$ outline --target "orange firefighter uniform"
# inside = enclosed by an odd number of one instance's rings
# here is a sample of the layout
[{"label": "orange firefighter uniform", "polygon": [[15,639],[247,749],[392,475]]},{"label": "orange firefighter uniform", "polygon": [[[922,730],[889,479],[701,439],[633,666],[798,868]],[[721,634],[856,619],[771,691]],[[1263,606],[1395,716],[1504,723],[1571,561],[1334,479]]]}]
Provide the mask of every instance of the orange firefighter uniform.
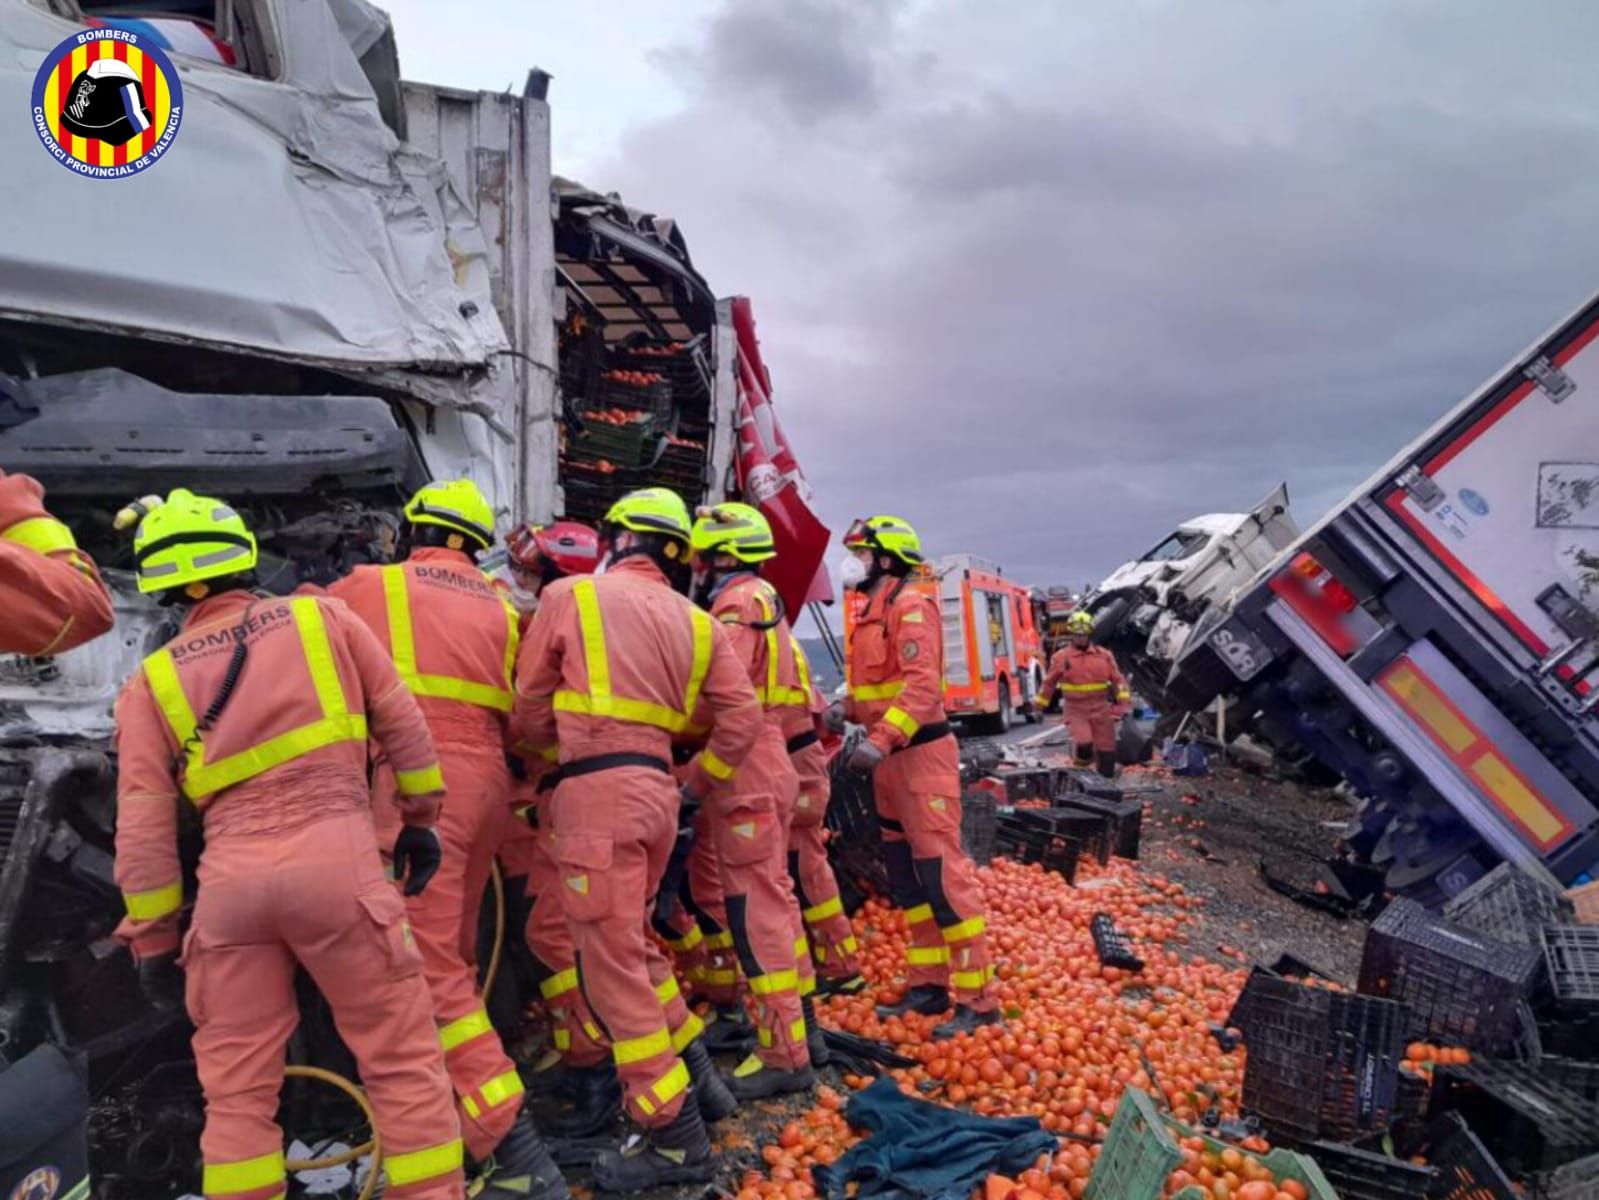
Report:
[{"label": "orange firefighter uniform", "polygon": [[1080,760],[1087,761],[1091,750],[1102,765],[1114,770],[1118,720],[1130,702],[1130,691],[1112,652],[1103,646],[1091,644],[1085,647],[1069,645],[1055,652],[1040,693],[1040,701],[1046,703],[1059,690],[1064,702],[1064,719]]},{"label": "orange firefighter uniform", "polygon": [[725,577],[710,604],[710,612],[748,673],[765,715],[760,736],[739,770],[710,794],[701,811],[719,875],[727,931],[754,1001],[757,1038],[756,1057],[735,1069],[735,1076],[751,1074],[763,1064],[784,1071],[803,1070],[810,1064],[801,996],[815,987],[813,966],[787,866],[787,844],[799,794],[799,779],[787,752],[785,726],[796,712],[808,716],[809,695],[800,685],[791,635],[774,588],[751,570]]},{"label": "orange firefighter uniform", "polygon": [[69,527],[52,517],[43,506],[43,487],[32,477],[0,471],[0,611],[6,615],[0,634],[0,652],[42,656],[64,653],[108,631],[114,622],[110,596],[89,557],[78,549]]},{"label": "orange firefighter uniform", "polygon": [[714,723],[708,745],[692,767],[691,787],[702,796],[735,773],[759,737],[765,723],[743,667],[716,623],[672,590],[661,570],[645,556],[621,558],[603,576],[556,580],[545,588],[519,658],[512,735],[524,753],[557,753],[562,773],[552,799],[559,894],[575,944],[579,985],[612,1051],[630,1115],[645,1129],[665,1128],[677,1118],[689,1086],[689,1073],[678,1054],[703,1028],[686,1005],[665,956],[649,933],[649,911],[677,837],[679,792],[671,771],[671,737],[687,730],[702,700]]},{"label": "orange firefighter uniform", "polygon": [[[524,1085],[488,1015],[477,983],[476,952],[479,908],[495,855],[510,819],[511,779],[505,760],[506,726],[512,704],[512,678],[519,641],[518,622],[513,609],[465,551],[423,546],[401,564],[359,567],[330,588],[385,642],[401,677],[417,698],[437,746],[450,801],[437,826],[445,857],[429,888],[406,903],[420,950],[469,1155],[484,1160],[510,1129],[522,1104]],[[378,788],[388,785],[389,772],[378,772]]]},{"label": "orange firefighter uniform", "polygon": [[828,981],[847,982],[860,975],[858,945],[843,907],[836,878],[828,859],[824,835],[824,824],[831,788],[828,753],[822,739],[821,716],[827,706],[812,683],[808,662],[797,640],[790,640],[800,687],[811,699],[803,710],[795,709],[785,719],[787,747],[800,779],[800,791],[789,833],[789,870],[794,882],[820,976]]},{"label": "orange firefighter uniform", "polygon": [[885,756],[872,773],[894,903],[904,910],[910,933],[907,961],[909,987],[948,987],[955,1001],[980,1014],[995,1010],[982,895],[973,865],[960,846],[960,785],[957,747],[942,704],[942,632],[936,600],[885,576],[871,595],[851,634],[848,651],[846,716],[869,727],[868,740]]},{"label": "orange firefighter uniform", "polygon": [[[399,894],[385,876],[369,810],[367,737],[381,745],[395,772],[399,821],[425,827],[435,823],[444,783],[427,725],[381,644],[342,604],[321,597],[263,598],[237,589],[208,598],[190,610],[180,635],[150,656],[117,701],[118,803],[115,874],[129,913],[118,931],[142,960],[176,949],[182,880],[177,838],[180,804],[198,808],[205,833],[193,923],[183,943],[187,1008],[195,1024],[194,1049],[207,1109],[201,1144],[207,1200],[270,1200],[286,1190],[282,1133],[275,1121],[283,1078],[285,1044],[298,1023],[295,966],[304,966],[329,1001],[375,1109],[391,1196],[461,1197],[462,1147],[426,986]],[[242,635],[247,651],[229,702],[206,727]]]}]

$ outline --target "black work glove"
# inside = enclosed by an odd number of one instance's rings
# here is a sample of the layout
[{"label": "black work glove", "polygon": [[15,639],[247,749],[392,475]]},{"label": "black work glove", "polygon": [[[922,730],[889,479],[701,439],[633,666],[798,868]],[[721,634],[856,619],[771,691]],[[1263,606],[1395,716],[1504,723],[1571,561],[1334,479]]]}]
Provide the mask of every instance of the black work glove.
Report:
[{"label": "black work glove", "polygon": [[695,793],[687,784],[682,784],[679,789],[680,803],[678,822],[680,830],[691,825],[703,801],[703,797]]},{"label": "black work glove", "polygon": [[823,722],[826,729],[832,733],[842,735],[846,730],[848,725],[845,715],[844,707],[841,702],[830,705],[823,715]]},{"label": "black work glove", "polygon": [[442,861],[442,849],[436,832],[431,828],[404,826],[395,842],[392,855],[395,880],[404,879],[403,894],[408,897],[420,894],[437,871]]},{"label": "black work glove", "polygon": [[137,972],[140,989],[150,1004],[158,1011],[166,1014],[184,1010],[185,982],[183,972],[177,962],[177,951],[140,959],[137,963]]},{"label": "black work glove", "polygon": [[656,896],[652,923],[658,928],[670,922],[676,912],[679,901],[679,895],[686,875],[689,859],[695,845],[696,837],[691,820],[685,821],[680,818],[678,832]]},{"label": "black work glove", "polygon": [[1108,682],[1105,686],[1107,699],[1113,704],[1117,703],[1118,695],[1118,691],[1114,682]]},{"label": "black work glove", "polygon": [[870,774],[886,757],[878,747],[868,740],[863,739],[850,755],[847,765],[850,770],[859,774]]}]

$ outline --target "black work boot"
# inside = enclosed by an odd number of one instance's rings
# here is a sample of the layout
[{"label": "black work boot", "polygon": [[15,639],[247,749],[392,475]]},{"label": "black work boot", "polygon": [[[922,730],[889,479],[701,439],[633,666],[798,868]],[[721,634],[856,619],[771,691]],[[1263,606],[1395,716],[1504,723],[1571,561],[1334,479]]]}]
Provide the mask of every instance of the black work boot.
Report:
[{"label": "black work boot", "polygon": [[1000,1017],[997,1011],[979,1012],[964,1004],[956,1005],[955,1014],[934,1028],[931,1035],[934,1041],[943,1041],[951,1039],[963,1033],[972,1034],[980,1027],[1000,1024]]},{"label": "black work boot", "polygon": [[556,1116],[548,1122],[549,1132],[555,1137],[570,1139],[590,1137],[605,1131],[617,1121],[622,1112],[622,1089],[613,1063],[604,1062],[591,1067],[567,1069],[572,1109]]},{"label": "black work boot", "polygon": [[936,985],[919,985],[909,989],[900,1001],[890,1004],[881,1004],[876,1007],[877,1018],[884,1020],[914,1012],[923,1015],[939,1015],[949,1010],[950,1002],[947,988]]},{"label": "black work boot", "polygon": [[741,1103],[805,1091],[816,1085],[816,1077],[810,1065],[788,1070],[766,1066],[753,1052],[737,1067],[728,1082],[732,1092]]},{"label": "black work boot", "polygon": [[715,1123],[733,1114],[738,1108],[737,1100],[714,1065],[702,1036],[692,1040],[683,1050],[681,1056],[688,1070],[702,1120],[707,1123]]},{"label": "black work boot", "polygon": [[832,978],[823,976],[818,978],[818,992],[823,995],[838,995],[853,996],[865,991],[868,985],[863,975],[856,974],[846,978]]},{"label": "black work boot", "polygon": [[743,1053],[749,1050],[756,1037],[754,1026],[741,1005],[735,1005],[724,1008],[719,1006],[712,1009],[713,1017],[701,1036],[709,1053]]},{"label": "black work boot", "polygon": [[530,1096],[544,1097],[557,1095],[568,1096],[571,1089],[570,1073],[566,1067],[559,1051],[552,1049],[545,1053],[531,1069],[523,1076],[526,1090]]},{"label": "black work boot", "polygon": [[496,1147],[481,1177],[484,1186],[476,1194],[477,1200],[570,1200],[570,1193],[564,1178],[537,1132],[527,1111],[521,1109],[511,1129]]},{"label": "black work boot", "polygon": [[602,1191],[630,1193],[670,1184],[702,1184],[712,1180],[716,1166],[711,1145],[696,1101],[692,1093],[687,1095],[680,1114],[668,1125],[634,1134],[617,1150],[602,1151],[594,1161],[593,1172],[596,1186]]},{"label": "black work boot", "polygon": [[826,1043],[823,1030],[818,1021],[812,996],[804,996],[801,1000],[810,1060],[813,1067],[820,1067],[828,1065],[831,1055]]},{"label": "black work boot", "polygon": [[1095,766],[1096,772],[1108,780],[1113,780],[1117,772],[1117,755],[1113,752],[1096,752]]}]

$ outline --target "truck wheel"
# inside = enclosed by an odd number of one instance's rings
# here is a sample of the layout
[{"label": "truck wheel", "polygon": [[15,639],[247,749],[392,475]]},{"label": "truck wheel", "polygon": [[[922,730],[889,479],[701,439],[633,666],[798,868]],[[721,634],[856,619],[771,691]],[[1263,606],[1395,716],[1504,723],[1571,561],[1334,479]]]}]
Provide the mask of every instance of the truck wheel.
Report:
[{"label": "truck wheel", "polygon": [[1001,679],[998,688],[998,712],[986,715],[974,722],[980,733],[988,735],[1002,735],[1011,728],[1013,713],[1008,682]]}]

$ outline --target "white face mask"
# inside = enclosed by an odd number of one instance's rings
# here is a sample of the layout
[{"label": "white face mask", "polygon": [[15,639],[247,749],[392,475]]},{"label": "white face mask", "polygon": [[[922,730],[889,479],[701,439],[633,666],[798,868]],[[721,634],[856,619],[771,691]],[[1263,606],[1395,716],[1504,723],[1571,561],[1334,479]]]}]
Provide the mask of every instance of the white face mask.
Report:
[{"label": "white face mask", "polygon": [[508,596],[513,606],[520,615],[529,616],[536,612],[539,605],[539,597],[537,593],[523,587],[512,578],[508,587]]},{"label": "white face mask", "polygon": [[845,590],[859,588],[867,579],[867,567],[853,554],[849,554],[840,562],[838,570],[839,578],[842,586]]}]

